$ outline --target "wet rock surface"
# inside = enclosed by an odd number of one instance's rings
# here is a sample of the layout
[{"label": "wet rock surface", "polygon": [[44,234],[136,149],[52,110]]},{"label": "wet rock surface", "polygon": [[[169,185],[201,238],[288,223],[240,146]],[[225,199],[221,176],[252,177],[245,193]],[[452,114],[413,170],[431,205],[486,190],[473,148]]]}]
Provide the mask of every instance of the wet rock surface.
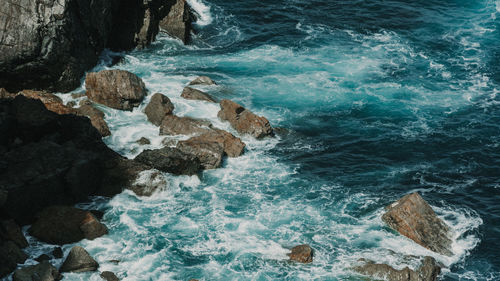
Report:
[{"label": "wet rock surface", "polygon": [[192,22],[196,20],[196,18],[186,0],[175,0],[168,13],[164,18],[162,18],[159,24],[161,29],[172,37],[180,39],[185,44],[189,43],[191,38],[190,34],[192,30]]},{"label": "wet rock surface", "polygon": [[192,138],[185,141],[181,141],[177,143],[177,148],[187,154],[196,156],[199,160],[203,169],[213,169],[217,168],[221,166],[224,153],[223,147],[220,143],[206,141],[201,138]]},{"label": "wet rock surface", "polygon": [[188,85],[217,85],[215,81],[213,81],[210,77],[206,76],[200,76],[191,81]]},{"label": "wet rock surface", "polygon": [[216,102],[214,98],[208,94],[200,90],[193,88],[189,87],[185,87],[181,93],[181,97],[182,97],[189,100],[199,100],[211,102],[215,103]]},{"label": "wet rock surface", "polygon": [[361,274],[384,280],[393,281],[435,281],[441,270],[440,266],[437,263],[434,258],[428,256],[423,259],[422,265],[417,270],[412,270],[408,267],[398,270],[386,264],[380,264],[362,259],[359,261],[363,264],[353,267],[353,270]]},{"label": "wet rock surface", "polygon": [[173,115],[167,115],[163,120],[160,127],[160,135],[191,135],[200,134],[208,132],[212,128],[212,124],[208,121],[204,120],[187,117],[180,117]]},{"label": "wet rock surface", "polygon": [[242,134],[247,134],[259,139],[264,137],[273,135],[273,130],[268,120],[264,117],[256,115],[242,106],[230,100],[222,100],[220,103],[221,109],[218,113],[218,117],[222,120],[228,121],[235,130]]},{"label": "wet rock surface", "polygon": [[90,255],[85,249],[79,246],[74,246],[70,251],[68,255],[60,268],[60,272],[82,272],[95,271],[98,269],[99,265]]},{"label": "wet rock surface", "polygon": [[136,195],[141,196],[151,196],[153,193],[166,187],[167,183],[166,179],[160,171],[154,170],[148,170],[140,173],[136,181],[132,185],[129,189],[133,191]]},{"label": "wet rock surface", "polygon": [[100,275],[101,278],[107,281],[117,281],[121,280],[112,272],[108,271],[103,271]]},{"label": "wet rock surface", "polygon": [[155,125],[160,126],[165,116],[172,114],[174,108],[173,104],[168,97],[164,95],[159,93],[155,93],[151,98],[149,103],[145,109],[145,113],[149,121]]},{"label": "wet rock surface", "polygon": [[309,263],[313,262],[313,251],[312,249],[309,245],[305,244],[304,245],[300,245],[296,246],[291,249],[291,253],[287,254],[289,257],[291,262],[292,261],[303,263]]},{"label": "wet rock surface", "polygon": [[164,148],[152,150],[145,150],[134,159],[137,161],[153,167],[161,171],[168,172],[173,174],[182,175],[194,175],[199,171],[200,167],[200,160],[195,156],[191,154],[186,153],[176,148],[164,147]]},{"label": "wet rock surface", "polygon": [[62,276],[56,268],[47,261],[43,261],[36,265],[27,266],[19,269],[14,272],[13,277],[13,281],[33,281],[37,280],[44,281],[50,281],[61,280]]}]

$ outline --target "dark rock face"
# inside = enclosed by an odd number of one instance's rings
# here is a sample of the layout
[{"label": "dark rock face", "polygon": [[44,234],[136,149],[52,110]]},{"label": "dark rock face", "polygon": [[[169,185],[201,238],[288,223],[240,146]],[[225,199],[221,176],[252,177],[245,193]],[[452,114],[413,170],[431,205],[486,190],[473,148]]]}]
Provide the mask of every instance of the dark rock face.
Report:
[{"label": "dark rock face", "polygon": [[235,102],[228,100],[222,100],[220,103],[221,109],[218,113],[218,117],[222,120],[228,121],[235,130],[242,134],[248,134],[258,139],[264,137],[273,135],[273,130],[268,120],[264,117],[256,115]]},{"label": "dark rock face", "polygon": [[194,155],[188,154],[176,148],[165,147],[161,149],[149,150],[145,150],[134,159],[137,161],[153,167],[161,171],[168,172],[174,174],[181,175],[193,175],[197,173],[200,168],[200,160],[196,157]]},{"label": "dark rock face", "polygon": [[208,94],[202,91],[189,87],[185,87],[182,92],[181,97],[191,100],[199,100],[211,102],[216,102],[214,98],[213,98]]},{"label": "dark rock face", "polygon": [[103,137],[111,135],[111,133],[107,124],[104,119],[104,113],[100,110],[91,105],[84,104],[79,107],[76,111],[77,113],[81,115],[86,116],[89,118],[91,123],[98,131]]},{"label": "dark rock face", "polygon": [[18,95],[22,95],[28,98],[40,100],[45,106],[49,110],[58,114],[67,114],[76,113],[73,109],[69,107],[64,105],[61,99],[54,94],[43,91],[24,90],[20,92],[19,91]]},{"label": "dark rock face", "polygon": [[10,240],[14,242],[19,248],[24,248],[28,246],[28,243],[22,232],[20,227],[16,224],[14,220],[5,220],[0,222],[0,239],[6,241]]},{"label": "dark rock face", "polygon": [[108,281],[117,281],[121,280],[112,272],[108,271],[103,271],[100,275],[101,278]]},{"label": "dark rock face", "polygon": [[147,91],[144,82],[136,75],[127,71],[121,70],[105,70],[98,72],[88,73],[86,77],[85,84],[87,89],[86,94],[90,100],[107,106],[112,108],[131,111],[135,107],[139,105],[147,94]]},{"label": "dark rock face", "polygon": [[160,24],[160,28],[164,31],[171,36],[182,40],[185,44],[189,43],[190,39],[190,33],[192,29],[191,23],[196,20],[194,15],[190,7],[185,0],[174,0],[173,2],[175,3],[170,9],[168,13],[165,17],[161,19]]},{"label": "dark rock face", "polygon": [[386,207],[387,212],[382,217],[383,221],[387,223],[390,227],[424,247],[438,253],[449,256],[453,255],[451,248],[450,229],[435,213],[432,209],[418,193],[413,193],[403,197],[397,201]]},{"label": "dark rock face", "polygon": [[107,227],[99,222],[90,212],[72,207],[62,206],[52,206],[44,209],[39,215],[38,219],[29,230],[30,234],[42,241],[49,243],[62,245],[79,241],[85,238],[91,240],[109,233]]},{"label": "dark rock face", "polygon": [[200,134],[208,132],[212,127],[212,125],[209,121],[191,118],[189,117],[180,117],[173,115],[167,115],[163,120],[160,127],[160,135],[189,135]]},{"label": "dark rock face", "polygon": [[425,257],[421,266],[416,270],[412,270],[406,267],[400,270],[395,269],[387,264],[378,264],[371,261],[367,261],[363,259],[359,260],[364,264],[354,267],[353,270],[361,274],[370,276],[391,281],[435,281],[441,270],[433,257]]},{"label": "dark rock face", "polygon": [[24,263],[28,256],[12,241],[6,241],[0,240],[0,278],[1,278],[7,275],[11,272],[16,269],[17,265]]},{"label": "dark rock face", "polygon": [[155,93],[151,98],[149,103],[145,109],[145,113],[149,121],[155,125],[160,126],[165,116],[172,114],[174,108],[173,104],[168,97],[164,95],[159,93]]},{"label": "dark rock face", "polygon": [[60,269],[61,272],[81,272],[96,271],[99,265],[89,254],[85,249],[79,246],[74,246],[71,250],[67,257],[63,263]]},{"label": "dark rock face", "polygon": [[47,261],[43,261],[37,265],[27,266],[22,268],[15,271],[13,277],[13,281],[32,281],[36,280],[45,281],[54,281],[62,279],[62,277],[58,270]]},{"label": "dark rock face", "polygon": [[146,145],[151,144],[151,141],[148,139],[144,137],[141,137],[138,141],[137,139],[137,143],[141,145]]},{"label": "dark rock face", "polygon": [[302,245],[296,246],[291,249],[291,253],[287,254],[290,258],[290,261],[293,261],[303,263],[311,263],[313,260],[313,251],[312,249],[309,245],[306,244]]},{"label": "dark rock face", "polygon": [[206,76],[199,76],[189,83],[188,85],[217,85],[210,77]]},{"label": "dark rock face", "polygon": [[63,257],[63,252],[61,247],[57,247],[51,252],[53,253],[51,253],[54,258],[58,259]]}]

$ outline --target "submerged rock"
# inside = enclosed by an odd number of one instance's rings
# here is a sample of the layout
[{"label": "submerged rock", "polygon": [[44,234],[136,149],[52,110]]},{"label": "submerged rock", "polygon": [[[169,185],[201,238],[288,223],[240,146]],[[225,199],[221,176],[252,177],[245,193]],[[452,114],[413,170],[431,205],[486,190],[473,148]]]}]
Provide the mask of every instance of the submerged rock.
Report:
[{"label": "submerged rock", "polygon": [[92,125],[98,130],[100,134],[104,137],[111,135],[111,133],[107,124],[105,120],[104,119],[104,113],[100,110],[91,105],[83,104],[76,110],[78,114],[85,116],[87,116],[90,120]]},{"label": "submerged rock", "polygon": [[296,246],[291,249],[291,253],[287,254],[289,257],[291,262],[292,261],[303,263],[311,263],[313,260],[313,251],[312,249],[309,245],[305,244],[304,245],[300,245]]},{"label": "submerged rock", "polygon": [[248,134],[258,139],[267,136],[273,136],[273,130],[268,120],[264,117],[258,116],[246,109],[240,105],[232,101],[228,100],[222,100],[220,103],[221,109],[218,113],[218,117],[222,120],[228,121],[235,130],[242,134]]},{"label": "submerged rock", "polygon": [[453,255],[451,248],[452,241],[449,239],[451,230],[444,221],[440,219],[429,205],[418,193],[413,193],[405,196],[386,207],[387,212],[382,216],[382,220],[395,230],[414,241],[418,244],[426,248],[438,253],[449,256]]},{"label": "submerged rock", "polygon": [[206,76],[199,76],[189,83],[188,85],[216,85],[216,81],[215,83],[210,77]]},{"label": "submerged rock", "polygon": [[168,172],[174,174],[181,175],[194,175],[199,171],[200,167],[200,160],[195,156],[191,154],[186,153],[176,148],[164,147],[164,148],[152,150],[145,150],[134,159],[137,161],[153,167],[161,171]]},{"label": "submerged rock", "polygon": [[147,94],[147,91],[144,82],[136,75],[130,72],[122,70],[105,70],[98,72],[92,72],[87,74],[85,82],[86,88],[86,95],[93,101],[107,106],[112,108],[131,111],[135,107],[139,105]]},{"label": "submerged rock", "polygon": [[172,37],[177,38],[181,40],[186,44],[190,42],[190,35],[192,28],[192,22],[195,21],[195,17],[191,9],[186,0],[175,0],[175,4],[171,7],[169,12],[167,16],[160,20],[160,28]]},{"label": "submerged rock", "polygon": [[117,281],[121,280],[112,272],[108,271],[103,271],[100,275],[101,278],[108,281]]},{"label": "submerged rock", "polygon": [[215,99],[208,94],[200,90],[189,87],[185,87],[182,92],[181,97],[191,100],[199,100],[211,102],[215,103],[216,102]]},{"label": "submerged rock", "polygon": [[433,257],[426,256],[423,261],[421,266],[416,270],[411,270],[410,268],[406,267],[400,270],[395,269],[387,264],[378,264],[368,260],[361,259],[362,265],[357,266],[353,267],[353,270],[363,275],[366,275],[390,281],[435,281],[441,270]]},{"label": "submerged rock", "polygon": [[60,269],[61,272],[81,272],[96,271],[99,265],[89,254],[85,249],[79,246],[74,246],[70,251],[67,257],[63,263]]},{"label": "submerged rock", "polygon": [[167,115],[163,120],[160,127],[160,135],[190,135],[206,133],[212,128],[212,124],[208,121],[187,117],[180,117],[173,115]]},{"label": "submerged rock", "polygon": [[52,281],[61,280],[62,277],[58,270],[47,261],[43,261],[36,265],[27,266],[19,269],[15,271],[13,277],[13,281]]},{"label": "submerged rock", "polygon": [[155,125],[160,126],[165,116],[173,113],[174,108],[173,104],[168,97],[164,95],[159,93],[155,93],[151,98],[149,103],[145,109],[145,113],[149,121]]}]

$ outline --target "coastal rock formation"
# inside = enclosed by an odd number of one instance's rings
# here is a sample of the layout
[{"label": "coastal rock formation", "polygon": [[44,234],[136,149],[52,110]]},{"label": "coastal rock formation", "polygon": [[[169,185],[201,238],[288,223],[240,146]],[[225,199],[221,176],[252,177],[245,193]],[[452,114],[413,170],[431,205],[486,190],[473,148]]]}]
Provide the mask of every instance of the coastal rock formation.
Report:
[{"label": "coastal rock formation", "polygon": [[192,138],[185,141],[181,141],[177,144],[177,148],[183,152],[187,153],[187,154],[196,156],[199,160],[203,169],[213,169],[217,168],[221,166],[224,152],[223,146],[218,143],[214,142],[208,142],[201,138]]},{"label": "coastal rock formation", "polygon": [[19,269],[14,272],[13,277],[13,281],[32,281],[36,280],[45,281],[52,281],[61,280],[62,277],[58,270],[47,261],[43,261],[36,265],[27,266]]},{"label": "coastal rock formation", "polygon": [[386,207],[387,212],[382,216],[382,220],[387,223],[390,227],[424,247],[438,253],[449,256],[453,255],[451,248],[450,229],[443,220],[439,219],[429,204],[417,193],[413,193],[405,196]]},{"label": "coastal rock formation", "polygon": [[74,246],[70,251],[67,257],[63,263],[60,269],[61,272],[81,272],[96,271],[99,265],[90,255],[85,249],[79,246]]},{"label": "coastal rock formation", "polygon": [[145,150],[134,159],[137,161],[153,167],[161,171],[168,172],[174,174],[181,175],[193,175],[197,173],[200,168],[200,161],[198,158],[191,154],[186,153],[176,148],[164,147],[164,148],[152,150]]},{"label": "coastal rock formation", "polygon": [[216,85],[216,81],[215,83],[210,77],[206,76],[199,76],[189,83],[188,85]]},{"label": "coastal rock formation", "polygon": [[12,241],[6,241],[0,238],[0,278],[1,278],[7,275],[11,272],[17,268],[17,264],[23,264],[28,256]]},{"label": "coastal rock formation", "polygon": [[308,245],[306,244],[302,244],[304,245],[299,245],[294,247],[291,249],[291,253],[287,254],[289,257],[291,262],[292,261],[303,263],[311,263],[313,260],[313,252],[312,248]]},{"label": "coastal rock formation", "polygon": [[150,102],[146,107],[144,111],[149,121],[155,125],[160,126],[165,116],[172,114],[174,108],[173,104],[168,97],[164,95],[159,93],[155,93],[151,98]]},{"label": "coastal rock formation", "polygon": [[121,70],[102,70],[104,71],[88,73],[85,80],[86,90],[86,95],[93,101],[107,106],[112,108],[131,111],[135,107],[139,105],[147,94],[147,91],[144,82],[136,75],[127,71]]},{"label": "coastal rock formation", "polygon": [[360,259],[361,265],[353,267],[353,270],[361,274],[391,281],[435,281],[441,270],[440,266],[437,263],[434,258],[427,256],[423,260],[422,264],[417,270],[412,270],[407,267],[400,270],[395,269],[387,264],[378,264],[371,261]]},{"label": "coastal rock formation", "polygon": [[108,233],[107,227],[98,221],[91,212],[67,206],[52,206],[44,209],[39,215],[39,217],[29,230],[30,234],[42,241],[49,243],[62,245],[79,241],[85,238],[91,240],[106,234]]},{"label": "coastal rock formation", "polygon": [[44,91],[23,90],[16,95],[22,95],[28,98],[40,100],[45,106],[49,110],[58,114],[70,114],[75,112],[73,109],[63,104],[62,99],[55,95]]},{"label": "coastal rock formation", "polygon": [[107,281],[117,281],[121,280],[112,272],[108,271],[103,271],[100,275],[101,278]]},{"label": "coastal rock formation", "polygon": [[20,248],[24,248],[28,246],[28,243],[25,237],[22,232],[20,227],[16,224],[14,220],[4,220],[0,222],[0,239],[4,241],[8,241],[9,240],[13,242]]},{"label": "coastal rock formation", "polygon": [[110,129],[109,128],[105,120],[104,119],[104,113],[100,110],[91,105],[86,104],[82,104],[76,111],[77,113],[81,115],[86,116],[90,119],[91,124],[98,130],[101,135],[101,136],[105,137],[111,135]]},{"label": "coastal rock formation", "polygon": [[267,136],[272,136],[273,132],[272,128],[268,120],[264,117],[256,115],[235,102],[226,99],[220,102],[221,109],[218,113],[218,117],[222,120],[228,121],[235,130],[242,134],[248,134],[258,139]]},{"label": "coastal rock formation", "polygon": [[167,115],[163,120],[160,127],[160,135],[188,135],[201,134],[207,132],[212,128],[212,124],[208,121],[187,117],[180,117],[173,115]]},{"label": "coastal rock formation", "polygon": [[194,18],[185,0],[170,1],[162,0],[137,1],[131,0],[87,1],[70,0],[41,1],[21,0],[17,1],[4,1],[0,7],[0,78],[0,85],[13,93],[23,89],[34,89],[67,92],[77,87],[84,72],[93,67],[97,62],[100,54],[106,47],[116,51],[130,50],[136,47],[144,47],[154,40],[159,30],[159,24],[173,36],[181,38],[184,42],[188,42],[191,28],[191,22]]},{"label": "coastal rock formation", "polygon": [[218,129],[214,129],[208,130],[204,133],[200,135],[191,138],[185,141],[182,141],[178,143],[189,144],[212,143],[218,144],[223,150],[226,155],[230,157],[237,157],[243,154],[246,144],[240,140],[242,139],[236,137],[230,133],[223,130]]},{"label": "coastal rock formation", "polygon": [[216,102],[210,95],[200,90],[189,87],[185,87],[183,90],[182,94],[181,92],[181,97],[191,100],[199,100],[211,102]]}]

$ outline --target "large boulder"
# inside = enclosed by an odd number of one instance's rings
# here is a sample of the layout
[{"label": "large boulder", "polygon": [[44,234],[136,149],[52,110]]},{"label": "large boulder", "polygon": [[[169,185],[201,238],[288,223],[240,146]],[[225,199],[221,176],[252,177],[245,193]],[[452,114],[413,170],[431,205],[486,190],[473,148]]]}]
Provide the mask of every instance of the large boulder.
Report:
[{"label": "large boulder", "polygon": [[99,265],[90,255],[85,249],[79,246],[74,246],[70,251],[68,255],[63,263],[60,268],[60,272],[82,272],[95,271],[98,269]]},{"label": "large boulder", "polygon": [[29,230],[30,234],[42,241],[52,244],[56,244],[60,245],[77,242],[85,238],[91,240],[109,233],[107,227],[98,221],[91,212],[73,207],[63,206],[53,206],[45,209],[40,213],[38,219]]},{"label": "large boulder", "polygon": [[390,281],[435,281],[441,270],[440,266],[437,263],[434,258],[427,256],[424,258],[421,266],[415,270],[406,267],[400,270],[398,270],[386,264],[380,264],[362,259],[358,261],[362,264],[353,267],[353,270],[361,274],[373,277],[378,279],[382,279]]},{"label": "large boulder", "polygon": [[111,135],[110,129],[109,128],[105,120],[104,119],[104,113],[100,110],[91,105],[85,104],[83,104],[76,110],[78,114],[85,116],[89,118],[92,125],[98,130],[100,134],[104,137]]},{"label": "large boulder", "polygon": [[451,234],[451,230],[444,221],[440,219],[426,201],[417,193],[413,193],[405,196],[386,207],[387,212],[382,216],[382,220],[395,230],[414,241],[418,244],[426,248],[438,253],[449,256],[453,255],[451,248],[452,242],[450,238]]},{"label": "large boulder", "polygon": [[216,85],[216,82],[211,79],[210,77],[206,76],[200,76],[191,81],[188,85]]},{"label": "large boulder", "polygon": [[189,117],[180,117],[173,115],[167,115],[163,120],[160,127],[160,135],[195,135],[205,133],[211,131],[212,125],[209,121],[197,119]]},{"label": "large boulder", "polygon": [[201,138],[191,138],[191,139],[183,141],[178,142],[177,147],[180,150],[188,154],[196,156],[199,160],[203,169],[213,169],[217,168],[221,166],[224,153],[223,146],[219,143],[207,141]]},{"label": "large boulder", "polygon": [[104,71],[88,73],[85,80],[86,94],[92,101],[117,109],[130,111],[141,103],[147,93],[145,85],[141,78],[130,72],[122,70],[102,70]]},{"label": "large boulder", "polygon": [[196,18],[186,0],[175,0],[171,2],[175,3],[170,9],[168,13],[160,22],[160,28],[165,32],[171,36],[178,39],[182,40],[185,44],[189,43],[191,37],[190,35],[192,28],[192,22],[196,20]]},{"label": "large boulder", "polygon": [[185,87],[182,92],[181,94],[181,98],[182,97],[189,100],[199,100],[211,102],[215,103],[216,102],[215,99],[208,94],[200,90],[193,88],[189,87]]},{"label": "large boulder", "polygon": [[165,116],[172,114],[174,108],[173,104],[168,97],[160,93],[155,93],[151,98],[149,103],[145,109],[145,113],[149,121],[155,125],[160,126]]},{"label": "large boulder", "polygon": [[230,100],[225,99],[220,102],[221,109],[218,113],[218,117],[222,120],[228,121],[235,130],[242,134],[248,134],[258,139],[267,136],[273,136],[273,130],[269,122],[265,117],[259,116],[246,109],[240,105]]},{"label": "large boulder", "polygon": [[304,245],[299,245],[294,247],[291,249],[291,253],[287,254],[289,257],[291,262],[292,261],[303,263],[311,263],[313,260],[313,252],[312,248],[308,245],[306,244],[302,244]]},{"label": "large boulder", "polygon": [[181,175],[193,175],[197,173],[200,168],[200,160],[195,156],[191,154],[186,153],[176,148],[164,147],[164,148],[152,150],[145,150],[134,159],[137,161],[153,167],[161,171],[168,172],[174,174]]},{"label": "large boulder", "polygon": [[27,266],[19,269],[14,272],[13,277],[13,281],[33,281],[37,280],[44,281],[52,281],[61,280],[62,276],[57,269],[53,266],[47,261],[43,261],[36,265]]}]

